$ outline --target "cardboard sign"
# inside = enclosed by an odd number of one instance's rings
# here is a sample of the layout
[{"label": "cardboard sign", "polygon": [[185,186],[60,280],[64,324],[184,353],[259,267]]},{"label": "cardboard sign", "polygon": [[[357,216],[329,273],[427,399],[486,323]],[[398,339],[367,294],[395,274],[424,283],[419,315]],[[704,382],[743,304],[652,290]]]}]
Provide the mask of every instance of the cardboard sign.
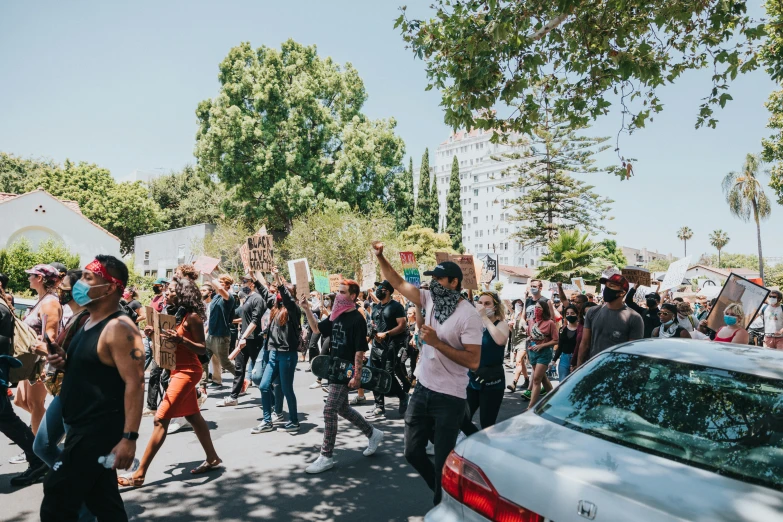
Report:
[{"label": "cardboard sign", "polygon": [[689,266],[691,257],[688,256],[671,264],[668,269],[661,285],[659,291],[663,291],[678,287],[682,285],[682,281]]},{"label": "cardboard sign", "polygon": [[652,284],[650,270],[630,266],[622,269],[622,275],[627,279],[629,283],[632,283],[636,286],[643,286],[650,287]]},{"label": "cardboard sign", "polygon": [[480,253],[476,257],[483,262],[482,279],[482,283],[488,283],[499,278],[499,266],[497,254],[491,253]]},{"label": "cardboard sign", "polygon": [[307,298],[309,294],[309,287],[308,276],[309,272],[306,260],[295,260],[293,268],[294,268],[293,272],[296,288],[296,294],[297,302]]},{"label": "cardboard sign", "polygon": [[731,273],[722,289],[712,310],[707,318],[708,327],[717,332],[721,327],[725,326],[724,317],[725,308],[733,303],[741,303],[745,316],[745,322],[741,326],[747,329],[753,321],[768,295],[770,290],[736,274]]},{"label": "cardboard sign", "polygon": [[164,369],[173,370],[176,366],[176,344],[172,341],[163,339],[160,331],[176,329],[176,321],[174,316],[159,313],[151,307],[145,307],[147,325],[153,327],[152,348],[153,358],[157,365]]},{"label": "cardboard sign", "polygon": [[402,264],[404,278],[408,282],[419,288],[421,284],[421,278],[417,263],[413,252],[400,252],[400,256]]},{"label": "cardboard sign", "polygon": [[320,270],[313,269],[312,273],[315,285],[315,290],[320,293],[323,294],[329,293],[330,289],[329,278],[328,272]]},{"label": "cardboard sign", "polygon": [[449,254],[445,252],[436,252],[435,255],[436,260],[436,264],[440,264],[442,262],[451,260],[450,259],[450,254]]},{"label": "cardboard sign", "polygon": [[581,277],[577,278],[573,278],[571,279],[572,283],[577,289],[580,293],[584,293],[585,291],[585,286],[584,279]]},{"label": "cardboard sign", "polygon": [[247,243],[249,259],[249,264],[252,271],[260,271],[266,273],[271,272],[273,265],[273,239],[271,235],[255,235],[247,238]]},{"label": "cardboard sign", "polygon": [[238,250],[243,265],[244,271],[247,274],[254,273],[250,265],[250,261],[248,247],[247,242],[244,242]]},{"label": "cardboard sign", "polygon": [[[288,268],[289,273],[293,283],[298,287],[300,284],[305,287],[309,287],[309,282],[311,281],[309,268],[309,264],[306,258],[299,258],[301,259],[290,260],[287,262]],[[300,261],[304,263],[307,271],[305,277],[300,281],[296,274],[295,264]]]},{"label": "cardboard sign", "polygon": [[220,262],[220,259],[210,257],[206,256],[199,256],[193,264],[194,269],[199,273],[210,274],[215,271],[218,266]]},{"label": "cardboard sign", "polygon": [[458,264],[463,273],[462,288],[466,290],[478,290],[478,282],[474,257],[470,254],[465,254],[463,255],[452,255],[450,260]]},{"label": "cardboard sign", "polygon": [[362,289],[367,290],[373,289],[376,281],[376,267],[374,262],[370,261],[371,262],[364,263],[361,268],[362,272]]},{"label": "cardboard sign", "polygon": [[331,274],[328,276],[329,288],[329,292],[335,293],[339,291],[339,288],[344,278],[342,274]]}]

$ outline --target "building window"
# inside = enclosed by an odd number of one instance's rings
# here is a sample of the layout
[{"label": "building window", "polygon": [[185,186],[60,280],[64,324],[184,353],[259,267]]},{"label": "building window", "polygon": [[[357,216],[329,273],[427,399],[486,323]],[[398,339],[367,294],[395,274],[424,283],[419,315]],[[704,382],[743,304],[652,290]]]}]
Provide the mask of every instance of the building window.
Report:
[{"label": "building window", "polygon": [[473,223],[475,224],[478,223],[478,217],[474,217],[473,219]]},{"label": "building window", "polygon": [[167,269],[166,272],[166,278],[171,278],[173,273],[173,270],[171,269]]},{"label": "building window", "polygon": [[476,189],[475,188],[473,192],[474,196],[478,196],[479,195],[479,191],[480,190]]},{"label": "building window", "polygon": [[479,180],[479,176],[474,176],[474,182],[478,182]]},{"label": "building window", "polygon": [[473,208],[474,210],[478,210],[478,203],[474,203],[476,204],[473,204]]},{"label": "building window", "polygon": [[177,261],[180,265],[185,263],[185,245],[179,245],[177,248]]},{"label": "building window", "polygon": [[146,250],[148,251],[144,251],[144,255],[143,264],[145,265],[149,265],[150,259],[150,251]]}]

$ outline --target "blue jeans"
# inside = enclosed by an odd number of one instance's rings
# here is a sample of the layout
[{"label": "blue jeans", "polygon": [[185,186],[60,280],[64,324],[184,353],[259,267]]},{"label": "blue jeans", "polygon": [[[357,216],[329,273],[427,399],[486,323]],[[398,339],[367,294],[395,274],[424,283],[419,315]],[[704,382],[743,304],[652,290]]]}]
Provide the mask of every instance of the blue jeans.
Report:
[{"label": "blue jeans", "polygon": [[294,375],[298,358],[298,354],[295,350],[284,352],[285,351],[269,350],[269,360],[264,369],[262,378],[259,386],[261,394],[264,422],[271,422],[272,383],[278,377],[280,381],[280,387],[288,405],[290,421],[294,423],[298,423],[298,417],[296,397],[294,392],[293,385]]},{"label": "blue jeans", "polygon": [[558,379],[561,381],[569,375],[570,371],[571,354],[565,354],[561,353],[558,363]]},{"label": "blue jeans", "polygon": [[[269,361],[269,351],[267,348],[263,348],[253,367],[252,371],[248,371],[251,377],[251,380],[255,386],[259,387],[263,376],[264,371]],[[280,381],[279,377],[272,382],[275,405],[274,411],[279,414],[282,414],[283,410],[283,393],[280,385]],[[263,394],[262,396],[262,403],[263,401]]]}]

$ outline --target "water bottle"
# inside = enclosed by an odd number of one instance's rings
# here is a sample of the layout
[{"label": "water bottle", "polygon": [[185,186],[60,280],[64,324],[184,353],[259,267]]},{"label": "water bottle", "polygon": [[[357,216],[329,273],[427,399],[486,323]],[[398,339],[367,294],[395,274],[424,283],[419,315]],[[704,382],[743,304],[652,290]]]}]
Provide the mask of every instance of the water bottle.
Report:
[{"label": "water bottle", "polygon": [[[107,469],[111,469],[113,467],[115,460],[115,454],[111,453],[105,456],[100,456],[98,459],[98,463],[102,465]],[[126,470],[119,470],[117,471],[129,472],[133,472],[137,470],[139,466],[139,459],[134,458],[133,462],[130,468]]]}]

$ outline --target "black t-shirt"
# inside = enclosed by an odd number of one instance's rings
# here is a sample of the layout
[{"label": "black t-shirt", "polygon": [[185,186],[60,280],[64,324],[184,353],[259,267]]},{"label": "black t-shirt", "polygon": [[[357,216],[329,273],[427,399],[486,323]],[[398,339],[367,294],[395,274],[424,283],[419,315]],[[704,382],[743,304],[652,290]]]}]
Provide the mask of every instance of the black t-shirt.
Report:
[{"label": "black t-shirt", "polygon": [[323,336],[330,337],[331,340],[330,355],[342,359],[353,362],[357,352],[364,352],[367,350],[366,337],[366,322],[364,317],[356,310],[352,310],[341,314],[334,322],[327,318],[319,322],[318,329]]},{"label": "black t-shirt", "polygon": [[[390,300],[386,305],[378,304],[374,307],[372,317],[377,332],[386,332],[396,327],[399,318],[405,319],[406,315],[403,306],[398,302],[394,300]],[[399,334],[394,337],[395,339],[406,334],[404,330]]]},{"label": "black t-shirt", "polygon": [[142,306],[142,305],[139,301],[135,299],[128,303],[128,307],[135,312],[138,313],[138,311]]}]

